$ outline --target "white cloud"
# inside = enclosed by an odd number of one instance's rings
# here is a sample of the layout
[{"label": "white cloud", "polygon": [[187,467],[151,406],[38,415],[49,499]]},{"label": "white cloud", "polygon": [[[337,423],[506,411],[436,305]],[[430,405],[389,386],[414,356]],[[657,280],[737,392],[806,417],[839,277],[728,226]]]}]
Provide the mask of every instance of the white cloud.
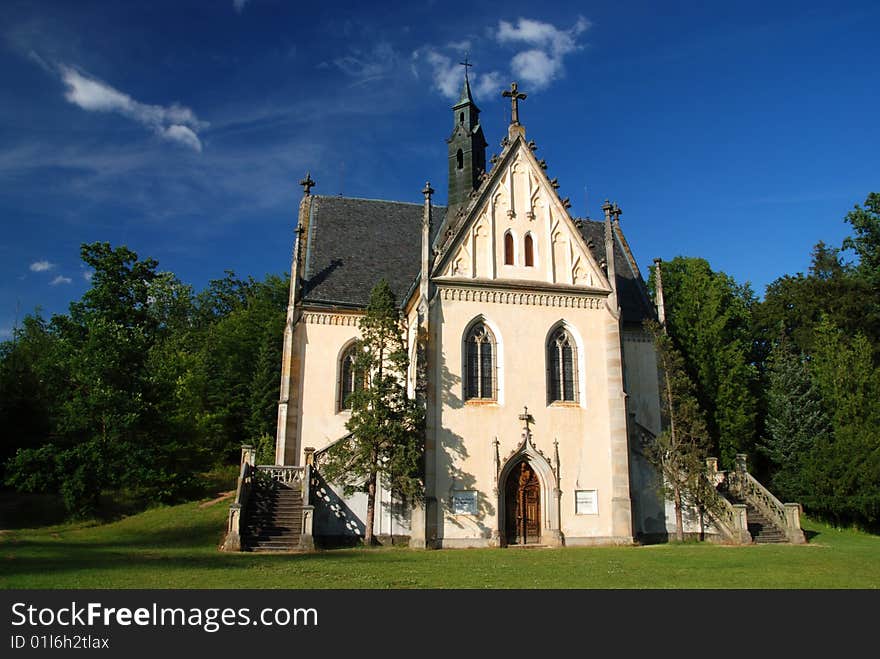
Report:
[{"label": "white cloud", "polygon": [[65,97],[68,101],[87,111],[104,112],[114,112],[133,120],[153,130],[156,134],[164,139],[182,144],[197,151],[202,151],[202,145],[196,131],[207,126],[207,123],[199,120],[190,108],[176,104],[168,106],[151,105],[138,102],[128,95],[100,81],[83,74],[68,66],[60,65],[62,79],[67,86]]},{"label": "white cloud", "polygon": [[61,284],[71,284],[73,279],[61,275],[57,275],[50,283],[50,285],[55,286]]},{"label": "white cloud", "polygon": [[50,270],[54,268],[56,265],[46,260],[41,260],[30,264],[29,269],[34,272],[42,272]]},{"label": "white cloud", "polygon": [[487,98],[495,96],[499,94],[503,88],[502,78],[500,72],[492,71],[486,74],[482,74],[477,77],[477,81],[473,88],[474,93],[479,97]]},{"label": "white cloud", "polygon": [[[457,100],[459,96],[464,77],[461,65],[451,57],[433,48],[428,47],[413,52],[414,64],[421,60],[425,61],[430,68],[432,81],[435,88],[448,98],[452,100]],[[470,75],[471,87],[477,97],[491,96],[500,90],[501,74],[496,71]],[[457,48],[463,44],[451,44],[448,46]]]},{"label": "white cloud", "polygon": [[542,89],[563,73],[563,57],[582,48],[576,38],[590,27],[590,22],[580,16],[573,26],[567,29],[561,29],[551,24],[531,19],[519,18],[516,25],[501,19],[495,37],[500,44],[522,45],[528,47],[514,55],[510,64],[514,75],[534,88]]},{"label": "white cloud", "polygon": [[233,0],[233,7],[237,13],[241,13],[249,0]]},{"label": "white cloud", "polygon": [[94,272],[88,270],[84,272],[83,271],[82,276],[85,281],[89,282],[92,280]]}]

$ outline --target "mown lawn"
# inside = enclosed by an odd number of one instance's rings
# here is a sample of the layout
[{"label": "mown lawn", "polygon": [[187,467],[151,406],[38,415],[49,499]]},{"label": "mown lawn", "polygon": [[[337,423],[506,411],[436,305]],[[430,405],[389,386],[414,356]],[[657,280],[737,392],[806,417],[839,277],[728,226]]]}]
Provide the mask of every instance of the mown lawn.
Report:
[{"label": "mown lawn", "polygon": [[880,537],[848,530],[839,530],[810,521],[804,523],[812,541],[806,546],[764,546],[732,547],[697,544],[627,547],[508,550],[498,549],[419,551],[398,548],[338,550],[306,555],[227,554],[216,551],[225,525],[228,501],[204,507],[194,503],[154,509],[113,523],[101,525],[75,524],[0,532],[0,587],[7,588],[399,588],[826,588],[880,588]]}]

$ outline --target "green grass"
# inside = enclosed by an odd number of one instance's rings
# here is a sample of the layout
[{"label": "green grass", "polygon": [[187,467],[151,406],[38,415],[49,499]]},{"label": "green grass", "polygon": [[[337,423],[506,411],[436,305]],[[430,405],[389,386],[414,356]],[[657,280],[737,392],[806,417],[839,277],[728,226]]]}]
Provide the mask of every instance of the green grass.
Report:
[{"label": "green grass", "polygon": [[804,523],[812,539],[808,546],[762,546],[734,547],[693,543],[648,546],[517,550],[492,549],[420,551],[397,548],[338,550],[305,555],[230,554],[218,552],[229,500],[204,508],[195,503],[157,508],[108,524],[84,523],[0,532],[0,588],[553,588],[880,588],[880,537],[849,530],[839,530],[810,521]]}]

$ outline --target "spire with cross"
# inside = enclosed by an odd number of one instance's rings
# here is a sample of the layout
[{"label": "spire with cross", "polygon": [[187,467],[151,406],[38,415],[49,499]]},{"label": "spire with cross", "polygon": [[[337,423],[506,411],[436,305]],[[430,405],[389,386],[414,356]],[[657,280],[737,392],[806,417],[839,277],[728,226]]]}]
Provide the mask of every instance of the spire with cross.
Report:
[{"label": "spire with cross", "polygon": [[519,91],[518,86],[516,82],[511,82],[511,90],[506,90],[501,93],[503,97],[511,99],[511,124],[515,125],[519,125],[518,102],[527,98],[527,94]]},{"label": "spire with cross", "polygon": [[316,185],[315,181],[311,179],[309,171],[305,178],[299,181],[299,185],[303,186],[304,190],[304,195],[309,197],[311,188]]},{"label": "spire with cross", "polygon": [[469,79],[468,73],[468,69],[473,67],[473,64],[468,61],[468,54],[466,53],[463,61],[458,63],[463,66],[465,71],[465,79],[467,83]]}]

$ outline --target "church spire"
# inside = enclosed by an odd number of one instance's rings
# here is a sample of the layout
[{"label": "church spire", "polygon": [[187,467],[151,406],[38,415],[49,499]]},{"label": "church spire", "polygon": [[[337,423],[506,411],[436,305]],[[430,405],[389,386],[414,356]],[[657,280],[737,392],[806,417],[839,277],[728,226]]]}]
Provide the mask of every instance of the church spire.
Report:
[{"label": "church spire", "polygon": [[448,214],[452,213],[452,217],[466,204],[471,192],[479,186],[481,173],[485,171],[486,165],[485,151],[487,144],[479,120],[480,111],[473,98],[469,83],[468,69],[472,66],[466,59],[461,64],[466,70],[459,100],[453,107],[454,128],[451,136],[447,139],[449,167]]}]

